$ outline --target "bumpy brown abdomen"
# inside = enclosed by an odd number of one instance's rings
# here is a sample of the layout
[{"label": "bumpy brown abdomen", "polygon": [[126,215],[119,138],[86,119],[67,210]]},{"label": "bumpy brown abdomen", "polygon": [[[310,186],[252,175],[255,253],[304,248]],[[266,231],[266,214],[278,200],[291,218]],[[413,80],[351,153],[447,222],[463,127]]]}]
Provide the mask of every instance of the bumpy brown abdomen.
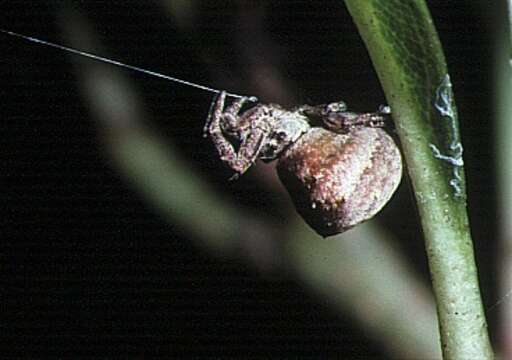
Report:
[{"label": "bumpy brown abdomen", "polygon": [[297,210],[308,224],[323,237],[340,233],[374,216],[388,201],[400,183],[402,172],[402,162],[400,153],[393,139],[383,130],[379,128],[362,127],[353,129],[348,134],[339,134],[320,128],[312,128],[282,154],[277,167],[279,177],[289,192]]}]

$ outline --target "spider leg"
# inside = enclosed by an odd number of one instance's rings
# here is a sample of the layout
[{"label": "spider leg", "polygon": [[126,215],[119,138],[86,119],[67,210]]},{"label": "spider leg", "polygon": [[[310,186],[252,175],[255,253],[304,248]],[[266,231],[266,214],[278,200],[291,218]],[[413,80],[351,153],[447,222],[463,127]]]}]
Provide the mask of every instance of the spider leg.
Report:
[{"label": "spider leg", "polygon": [[209,117],[209,121],[205,125],[205,130],[209,135],[219,154],[221,159],[229,164],[236,158],[236,152],[233,146],[225,137],[222,131],[221,126],[221,120],[223,116],[223,111],[226,94],[223,90],[219,95],[212,109],[211,113]]},{"label": "spider leg", "polygon": [[241,108],[246,99],[242,99],[235,101],[223,114],[223,108],[225,100],[225,92],[221,92],[213,108],[211,115],[211,120],[208,124],[207,131],[219,154],[221,160],[225,163],[238,174],[243,174],[257,159],[262,146],[268,134],[268,129],[257,127],[252,130],[245,139],[242,139],[237,152],[231,142],[226,139],[221,126],[221,123],[226,120],[226,111],[231,117],[235,127],[238,119],[237,113]]},{"label": "spider leg", "polygon": [[341,112],[333,112],[322,117],[323,126],[331,131],[339,133],[346,133],[356,127],[385,127],[386,116],[379,112],[371,113],[356,113],[343,111]]},{"label": "spider leg", "polygon": [[260,153],[262,147],[265,141],[269,134],[269,132],[267,129],[259,128],[254,128],[252,132],[250,132],[246,139],[241,143],[235,158],[229,164],[232,169],[237,173],[234,177],[235,178],[239,175],[243,174],[252,165],[256,162]]},{"label": "spider leg", "polygon": [[333,102],[333,103],[317,105],[302,105],[295,110],[307,116],[312,123],[313,124],[321,126],[324,122],[324,118],[332,114],[339,114],[345,112],[347,108],[347,106],[343,101]]},{"label": "spider leg", "polygon": [[323,112],[325,108],[325,104],[320,105],[316,105],[314,106],[306,104],[296,108],[297,111],[306,115],[307,116],[312,118],[321,117]]},{"label": "spider leg", "polygon": [[226,108],[223,114],[223,121],[222,123],[224,130],[231,131],[236,130],[238,126],[238,122],[239,118],[238,114],[243,106],[250,99],[247,97],[243,97],[236,100],[228,106]]},{"label": "spider leg", "polygon": [[221,91],[214,100],[211,105],[208,114],[203,130],[203,137],[207,137],[211,132],[210,127],[215,117],[219,118],[222,114],[224,107],[226,95],[226,91]]}]

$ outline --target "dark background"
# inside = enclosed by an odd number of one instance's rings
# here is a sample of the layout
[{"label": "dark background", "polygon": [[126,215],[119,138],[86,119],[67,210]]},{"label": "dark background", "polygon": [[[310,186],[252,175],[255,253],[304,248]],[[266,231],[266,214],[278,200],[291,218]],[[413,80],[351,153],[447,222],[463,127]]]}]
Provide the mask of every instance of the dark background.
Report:
[{"label": "dark background", "polygon": [[[287,274],[260,275],[242,261],[220,260],[193,245],[189,234],[178,225],[164,221],[125,181],[105,159],[88,109],[80,97],[69,54],[0,34],[1,113],[0,122],[1,239],[2,327],[5,351],[34,354],[75,355],[185,356],[215,354],[219,356],[265,355],[271,357],[303,356],[361,358],[386,356],[383,349],[371,340],[357,324],[321,305]],[[203,1],[193,31],[181,32],[156,2],[116,1],[73,1],[94,25],[110,55],[117,60],[192,81],[289,105],[322,103],[342,98],[355,109],[372,109],[386,101],[363,44],[342,1],[264,1],[266,29],[278,47],[278,62],[294,92],[278,100],[247,85],[247,64],[239,62],[240,43],[255,41],[238,29],[245,23],[237,19],[241,1]],[[496,301],[493,262],[496,236],[495,184],[493,164],[493,36],[496,17],[479,6],[463,2],[429,1],[430,9],[444,47],[459,110],[465,155],[470,214],[486,307]],[[181,147],[183,158],[222,193],[244,206],[258,208],[280,216],[265,187],[250,178],[229,186],[224,184],[229,173],[216,162],[211,144],[201,137],[203,122],[211,101],[211,94],[141,74],[127,72],[142,94],[159,131]],[[59,2],[11,1],[0,6],[1,28],[60,43],[65,42],[57,23]],[[409,189],[403,185],[398,196],[404,207],[384,212],[383,216],[423,275],[427,276],[423,247]],[[186,121],[178,124],[168,121],[171,115]],[[489,320],[492,329],[496,315],[491,312]]]}]

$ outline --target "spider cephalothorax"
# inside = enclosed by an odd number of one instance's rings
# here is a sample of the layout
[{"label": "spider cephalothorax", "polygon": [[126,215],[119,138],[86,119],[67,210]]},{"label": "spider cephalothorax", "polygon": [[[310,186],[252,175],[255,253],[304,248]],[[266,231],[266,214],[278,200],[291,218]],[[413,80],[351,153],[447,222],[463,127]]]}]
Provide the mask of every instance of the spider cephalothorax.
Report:
[{"label": "spider cephalothorax", "polygon": [[276,104],[259,104],[239,115],[243,105],[247,102],[249,98],[240,98],[224,109],[226,93],[221,92],[212,111],[210,122],[206,124],[205,130],[215,144],[221,159],[238,174],[242,174],[258,159],[269,161],[276,159],[285,148],[297,141],[299,137],[310,129],[308,118],[303,114],[297,111],[288,111]]},{"label": "spider cephalothorax", "polygon": [[222,92],[214,105],[211,117],[205,126],[205,133],[210,136],[221,158],[237,175],[242,174],[258,159],[266,161],[278,159],[277,169],[280,178],[288,190],[297,209],[307,222],[321,235],[327,236],[342,232],[372,217],[385,205],[400,183],[402,171],[401,157],[395,142],[383,129],[385,118],[382,112],[360,114],[347,111],[343,102],[315,106],[305,105],[288,111],[275,104],[259,104],[241,113],[242,107],[248,99],[240,98],[224,109],[226,94]]}]

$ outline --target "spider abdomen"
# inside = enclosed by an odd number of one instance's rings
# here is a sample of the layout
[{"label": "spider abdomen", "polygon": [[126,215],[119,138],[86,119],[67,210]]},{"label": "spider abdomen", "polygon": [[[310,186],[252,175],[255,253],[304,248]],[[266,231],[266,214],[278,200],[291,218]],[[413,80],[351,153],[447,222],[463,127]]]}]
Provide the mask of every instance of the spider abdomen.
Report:
[{"label": "spider abdomen", "polygon": [[373,217],[388,201],[400,183],[402,172],[402,162],[400,153],[393,139],[382,128],[358,127],[352,129],[345,134],[340,134],[321,128],[312,128],[285,151],[279,159],[277,167],[279,177],[289,192],[297,210],[308,224],[323,237],[343,232],[360,223]]}]

